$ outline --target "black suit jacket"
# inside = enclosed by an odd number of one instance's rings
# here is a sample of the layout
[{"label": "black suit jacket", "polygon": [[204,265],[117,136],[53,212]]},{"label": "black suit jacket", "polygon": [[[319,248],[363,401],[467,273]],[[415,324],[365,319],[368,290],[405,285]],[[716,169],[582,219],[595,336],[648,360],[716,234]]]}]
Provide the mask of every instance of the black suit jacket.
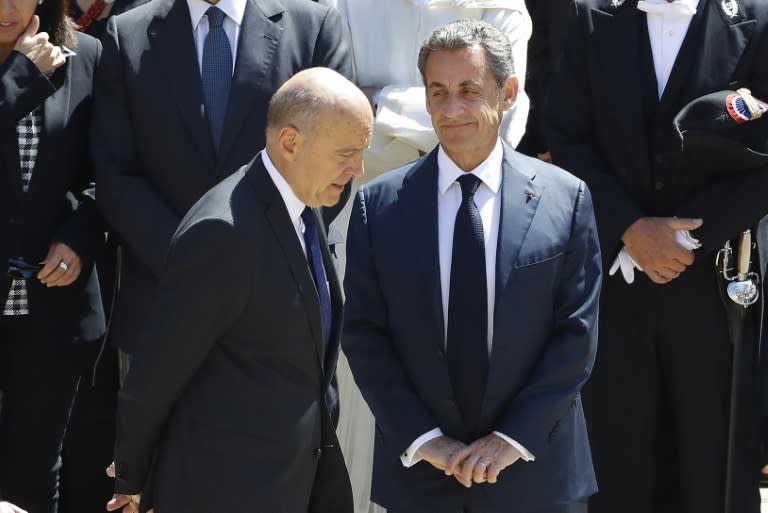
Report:
[{"label": "black suit jacket", "polygon": [[209,191],[188,213],[172,240],[151,314],[141,334],[142,351],[137,352],[120,398],[116,450],[116,491],[124,493],[150,492],[156,512],[253,512],[351,512],[352,501],[348,478],[331,420],[328,395],[338,353],[342,308],[341,292],[323,232],[321,243],[332,299],[333,320],[330,345],[324,356],[319,301],[309,267],[283,201],[258,156],[253,162]]},{"label": "black suit jacket", "polygon": [[[361,188],[355,200],[348,236],[344,348],[357,383],[376,418],[376,430],[372,500],[398,512],[496,513],[510,511],[538,511],[562,503],[585,500],[596,488],[579,391],[591,371],[596,349],[598,292],[600,285],[600,257],[590,195],[583,182],[550,165],[515,152],[505,145],[500,196],[501,206],[497,251],[494,331],[488,379],[477,430],[473,432],[465,425],[454,398],[445,356],[444,320],[440,287],[437,204],[438,186],[437,149],[413,164],[385,174]],[[469,490],[424,461],[405,469],[399,457],[418,437],[435,428],[467,444],[496,430],[511,437],[531,451],[537,460],[517,463],[503,471],[497,484],[476,484]]]},{"label": "black suit jacket", "polygon": [[[93,267],[94,257],[103,245],[103,228],[94,199],[93,174],[89,156],[89,129],[92,106],[92,77],[101,53],[101,44],[90,36],[78,35],[77,55],[70,58],[48,78],[24,55],[15,51],[0,65],[0,116],[2,155],[0,162],[0,219],[3,226],[0,238],[0,306],[5,306],[10,283],[6,273],[8,258],[21,256],[31,263],[43,261],[53,241],[63,242],[72,248],[82,260],[81,274],[75,282],[66,287],[47,287],[34,278],[27,283],[32,316],[46,319],[44,323],[34,323],[43,332],[60,338],[94,340],[104,333],[104,317]],[[28,194],[23,192],[16,129],[17,122],[40,104],[43,108],[43,120],[39,137],[38,153]]]},{"label": "black suit jacket", "polygon": [[112,342],[130,352],[135,348],[136,329],[146,317],[147,299],[152,296],[170,238],[184,214],[211,187],[249,161],[264,146],[267,104],[275,90],[298,70],[314,66],[328,66],[353,79],[353,66],[348,35],[339,14],[330,8],[302,0],[248,0],[240,33],[235,67],[222,140],[218,153],[214,152],[203,110],[203,94],[188,8],[185,0],[155,0],[111,19],[104,40],[104,64],[97,78],[93,133],[93,155],[99,186],[99,206],[124,242],[123,267],[113,323]]},{"label": "black suit jacket", "polygon": [[592,190],[604,261],[609,266],[621,247],[621,235],[640,216],[702,217],[705,224],[694,234],[703,244],[702,252],[709,252],[754,224],[768,212],[768,174],[764,170],[719,181],[701,190],[689,191],[685,184],[685,172],[681,159],[681,147],[671,119],[691,100],[714,91],[732,88],[734,83],[751,88],[756,97],[767,98],[768,89],[768,3],[760,0],[738,0],[739,14],[732,18],[725,16],[718,0],[702,0],[692,22],[661,101],[652,111],[645,92],[655,85],[645,16],[637,10],[637,0],[627,0],[617,7],[609,0],[579,0],[575,3],[568,40],[561,65],[553,80],[548,111],[549,140],[555,163],[585,180]]}]

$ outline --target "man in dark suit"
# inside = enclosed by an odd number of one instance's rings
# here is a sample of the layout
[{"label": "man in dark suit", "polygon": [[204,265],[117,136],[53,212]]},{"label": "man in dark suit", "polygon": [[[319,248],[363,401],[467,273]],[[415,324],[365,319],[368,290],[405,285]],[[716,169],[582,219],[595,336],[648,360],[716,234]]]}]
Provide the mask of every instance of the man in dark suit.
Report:
[{"label": "man in dark suit", "polygon": [[142,504],[160,513],[208,513],[213,512],[352,513],[352,499],[349,480],[330,416],[330,383],[338,353],[341,327],[341,293],[317,207],[336,205],[348,180],[362,175],[362,155],[371,137],[373,116],[365,95],[341,75],[324,67],[298,73],[277,91],[269,106],[266,150],[203,197],[184,218],[172,240],[149,320],[142,327],[141,350],[137,352],[120,397],[115,461],[116,495],[107,508],[135,512],[139,492],[151,492],[151,503]]},{"label": "man in dark suit", "polygon": [[120,287],[110,334],[112,343],[129,352],[136,350],[137,327],[143,324],[170,239],[183,215],[208,189],[249,161],[263,145],[268,101],[277,88],[297,71],[314,66],[327,66],[353,79],[353,63],[347,30],[337,11],[305,0],[224,0],[208,3],[203,0],[158,0],[110,19],[104,41],[103,63],[97,76],[93,137],[93,155],[99,187],[99,206],[123,241]]},{"label": "man in dark suit", "polygon": [[397,513],[441,513],[562,512],[596,491],[579,392],[590,372],[595,352],[600,260],[590,196],[585,184],[552,165],[518,154],[498,139],[501,114],[514,103],[517,87],[508,38],[488,23],[464,20],[437,28],[422,46],[418,62],[426,88],[427,107],[440,142],[436,149],[412,165],[387,173],[362,188],[356,197],[348,237],[344,347],[355,378],[377,421],[372,500]]},{"label": "man in dark suit", "polygon": [[[595,370],[584,396],[600,492],[590,501],[590,513],[723,513],[731,358],[728,325],[717,287],[715,261],[719,249],[768,213],[768,174],[764,170],[719,178],[695,191],[687,188],[681,141],[672,120],[685,104],[706,94],[732,88],[735,81],[765,99],[768,90],[768,3],[761,0],[706,0],[646,1],[576,0],[563,61],[552,85],[549,113],[549,140],[555,162],[585,180],[593,191],[604,266],[630,256],[639,266],[630,285],[620,274],[605,279],[601,306],[600,347]],[[759,512],[757,421],[740,423],[734,478],[733,512]],[[759,319],[751,319],[746,336],[754,338]],[[751,409],[754,398],[749,392],[742,401],[746,411]],[[682,243],[686,229],[701,245],[699,250],[693,240]],[[751,373],[744,390],[755,389]]]}]

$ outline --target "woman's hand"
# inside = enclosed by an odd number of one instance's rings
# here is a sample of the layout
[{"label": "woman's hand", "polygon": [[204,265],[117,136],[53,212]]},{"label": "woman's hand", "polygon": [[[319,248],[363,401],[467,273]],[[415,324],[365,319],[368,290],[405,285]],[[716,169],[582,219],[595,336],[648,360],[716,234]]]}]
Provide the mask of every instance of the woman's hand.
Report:
[{"label": "woman's hand", "polygon": [[32,19],[24,32],[20,35],[15,44],[14,49],[29,58],[43,74],[48,75],[64,64],[66,60],[60,47],[49,43],[49,36],[47,32],[38,32],[40,25],[39,16],[33,15]]},{"label": "woman's hand", "polygon": [[65,286],[69,285],[77,279],[81,271],[81,259],[70,247],[63,243],[55,242],[51,245],[43,267],[39,272],[37,276],[40,281],[48,287],[55,286]]}]

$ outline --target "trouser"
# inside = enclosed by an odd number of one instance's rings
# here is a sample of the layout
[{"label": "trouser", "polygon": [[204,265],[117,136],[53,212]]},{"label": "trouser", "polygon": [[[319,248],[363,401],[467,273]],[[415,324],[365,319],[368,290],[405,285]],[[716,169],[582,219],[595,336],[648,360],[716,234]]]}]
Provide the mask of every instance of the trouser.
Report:
[{"label": "trouser", "polygon": [[76,392],[79,374],[71,345],[62,340],[47,339],[34,329],[34,320],[29,316],[9,317],[4,315],[0,320],[0,389],[2,393],[2,406],[0,410],[0,497],[15,504],[31,513],[56,513],[59,487],[60,453],[72,403]]},{"label": "trouser", "polygon": [[[718,294],[713,261],[703,261],[691,267],[668,285],[654,285],[642,272],[630,286],[617,275],[605,278],[601,300],[597,359],[592,376],[582,392],[599,491],[589,502],[589,513],[723,513],[731,376],[731,349],[725,312]],[[748,340],[741,355],[744,378],[740,384],[741,415],[737,435],[738,442],[734,481],[734,512],[757,513],[759,509],[756,397],[757,374],[754,370],[756,317],[747,319],[745,334]]]}]

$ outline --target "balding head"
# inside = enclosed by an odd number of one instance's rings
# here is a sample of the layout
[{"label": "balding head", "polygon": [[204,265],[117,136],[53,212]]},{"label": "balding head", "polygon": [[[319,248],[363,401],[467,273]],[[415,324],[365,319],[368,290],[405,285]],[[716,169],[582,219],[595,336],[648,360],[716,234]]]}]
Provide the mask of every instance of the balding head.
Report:
[{"label": "balding head", "polygon": [[267,119],[267,153],[277,168],[286,179],[299,199],[311,207],[330,206],[337,202],[345,184],[353,177],[362,175],[362,152],[368,146],[373,126],[373,114],[368,100],[359,88],[340,74],[327,68],[311,68],[298,73],[283,84],[273,96],[270,102]]}]

